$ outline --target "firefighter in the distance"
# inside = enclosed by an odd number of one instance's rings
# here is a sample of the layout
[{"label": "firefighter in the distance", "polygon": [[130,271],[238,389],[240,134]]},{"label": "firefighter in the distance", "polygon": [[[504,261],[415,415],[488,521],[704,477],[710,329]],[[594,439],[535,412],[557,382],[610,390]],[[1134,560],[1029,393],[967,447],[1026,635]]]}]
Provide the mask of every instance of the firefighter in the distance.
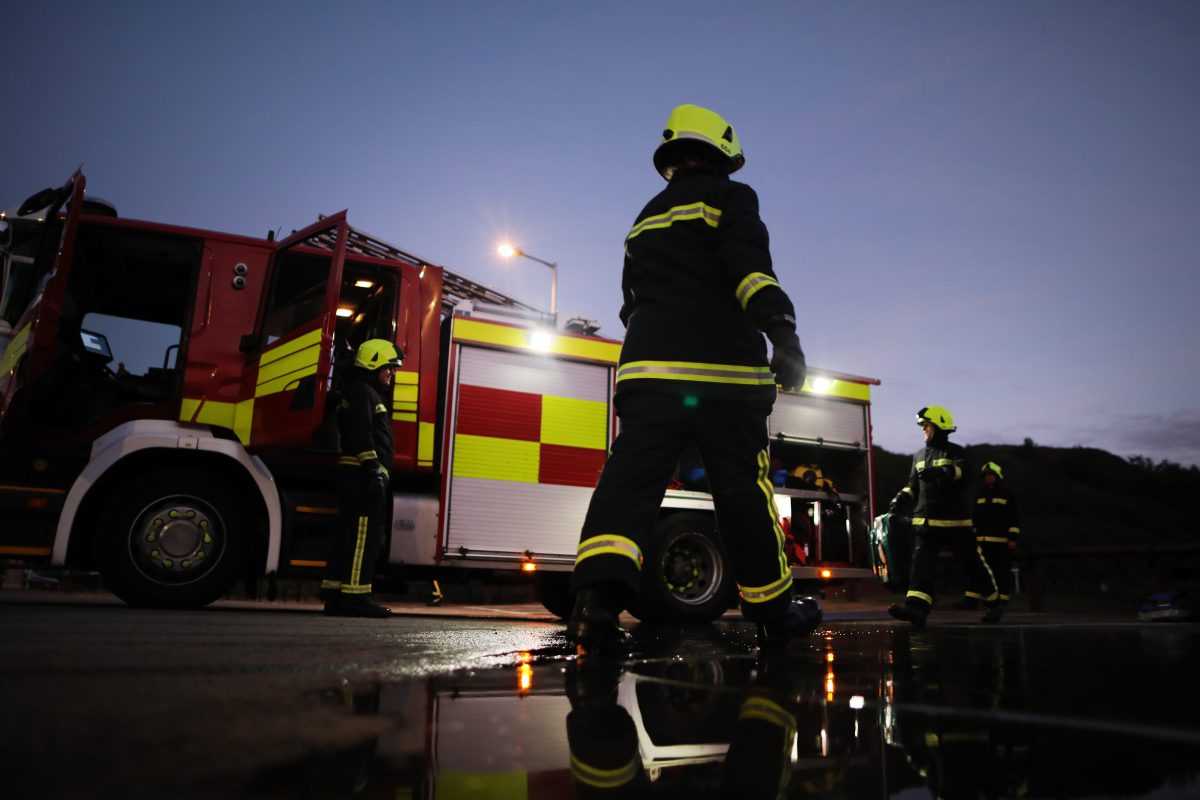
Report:
[{"label": "firefighter in the distance", "polygon": [[337,535],[321,589],[325,615],[388,618],[390,610],[376,603],[371,594],[375,565],[383,539],[389,481],[388,466],[392,463],[394,447],[391,419],[392,387],[396,368],[402,363],[402,356],[392,342],[380,338],[363,341],[356,352],[353,374],[338,403],[337,420],[341,451],[337,476],[340,500]]},{"label": "firefighter in the distance", "polygon": [[889,607],[890,615],[923,627],[932,607],[935,574],[938,555],[943,548],[950,550],[967,571],[970,589],[982,599],[987,607],[984,622],[998,622],[1003,612],[995,579],[974,538],[966,495],[966,479],[968,468],[964,449],[947,437],[956,430],[952,414],[945,408],[931,405],[917,412],[917,422],[922,427],[926,446],[914,454],[908,482],[890,503],[889,512],[903,515],[911,508],[914,541],[909,585],[904,605],[896,604]]},{"label": "firefighter in the distance", "polygon": [[[584,653],[622,646],[624,639],[617,616],[640,585],[644,551],[653,534],[663,496],[684,449],[694,442],[706,469],[722,539],[730,557],[744,615],[759,624],[759,644],[770,646],[813,632],[822,616],[815,598],[792,602],[792,578],[770,480],[767,421],[779,384],[786,390],[800,388],[807,368],[797,335],[793,304],[776,280],[754,190],[727,177],[745,163],[742,149],[732,125],[713,111],[688,104],[672,110],[653,160],[668,185],[643,208],[626,238],[620,318],[627,328],[616,377],[616,411],[622,422],[585,516],[571,587],[577,598],[566,631]],[[769,362],[763,334],[772,342],[773,355]]]},{"label": "firefighter in the distance", "polygon": [[[975,538],[997,582],[1000,605],[1006,609],[1013,589],[1012,553],[1015,549],[1020,532],[1016,499],[1006,487],[1002,469],[998,463],[989,461],[980,469],[984,485],[976,499],[973,518]],[[982,599],[977,592],[968,590],[959,606],[968,609],[976,608]]]}]

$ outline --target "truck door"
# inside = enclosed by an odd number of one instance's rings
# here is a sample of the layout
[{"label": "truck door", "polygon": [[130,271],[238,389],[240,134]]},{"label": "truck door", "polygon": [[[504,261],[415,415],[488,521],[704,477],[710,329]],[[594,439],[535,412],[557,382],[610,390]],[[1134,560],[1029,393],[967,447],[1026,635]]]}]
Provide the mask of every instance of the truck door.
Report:
[{"label": "truck door", "polygon": [[[250,356],[243,396],[253,400],[241,407],[252,412],[248,446],[251,450],[290,447],[312,448],[314,433],[320,425],[330,384],[337,305],[348,237],[345,211],[321,220],[281,241],[271,256],[268,267],[267,290],[257,329],[243,347]],[[304,246],[305,241],[323,234],[337,242],[332,252]]]},{"label": "truck door", "polygon": [[[38,212],[36,237],[31,258],[17,257],[16,252],[6,254],[5,278],[0,301],[6,342],[0,345],[0,423],[8,423],[9,411],[18,393],[29,396],[28,385],[38,380],[48,368],[53,358],[69,270],[75,249],[74,242],[82,210],[86,180],[78,170],[64,186],[57,190],[46,189],[29,198],[18,211],[19,217],[9,223],[8,247],[15,247],[18,231],[34,213]],[[59,220],[59,213],[65,207],[67,211],[64,219]]]}]

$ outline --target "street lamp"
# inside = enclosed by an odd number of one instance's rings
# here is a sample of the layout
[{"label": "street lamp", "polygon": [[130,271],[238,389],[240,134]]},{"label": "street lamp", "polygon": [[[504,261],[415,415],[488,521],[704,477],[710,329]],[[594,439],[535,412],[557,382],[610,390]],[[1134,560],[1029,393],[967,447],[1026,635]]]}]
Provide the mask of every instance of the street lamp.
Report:
[{"label": "street lamp", "polygon": [[524,252],[508,243],[503,243],[496,249],[502,257],[509,258],[516,256],[522,256],[533,260],[550,268],[552,275],[551,294],[550,313],[552,317],[557,317],[556,301],[557,291],[557,263],[547,261]]}]

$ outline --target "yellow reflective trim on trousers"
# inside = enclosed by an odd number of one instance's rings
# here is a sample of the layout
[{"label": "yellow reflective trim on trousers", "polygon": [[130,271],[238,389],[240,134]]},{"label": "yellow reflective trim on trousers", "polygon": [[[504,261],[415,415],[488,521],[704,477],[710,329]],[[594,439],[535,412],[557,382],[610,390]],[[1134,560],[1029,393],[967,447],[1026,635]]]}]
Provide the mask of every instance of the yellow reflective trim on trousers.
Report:
[{"label": "yellow reflective trim on trousers", "polygon": [[672,208],[661,214],[650,216],[635,224],[626,238],[626,242],[648,230],[665,228],[677,222],[696,220],[701,220],[711,227],[715,228],[719,226],[722,211],[702,202],[699,202]]},{"label": "yellow reflective trim on trousers", "polygon": [[601,789],[614,789],[628,784],[637,776],[641,769],[637,756],[626,764],[614,769],[603,769],[589,765],[573,754],[571,760],[572,774],[577,780],[586,785]]},{"label": "yellow reflective trim on trousers", "polygon": [[770,516],[776,541],[777,558],[780,569],[779,577],[790,576],[790,570],[784,548],[786,538],[782,528],[777,507],[774,501],[774,487],[770,480],[770,456],[765,448],[757,455],[758,471],[756,483],[767,499],[767,511]]},{"label": "yellow reflective trim on trousers", "polygon": [[1007,532],[1011,535],[1019,535],[1020,531],[1019,527],[1010,527]]},{"label": "yellow reflective trim on trousers", "polygon": [[764,697],[751,697],[746,700],[741,707],[739,714],[739,720],[746,719],[759,719],[788,731],[794,732],[797,726],[796,717],[776,703]]},{"label": "yellow reflective trim on trousers", "polygon": [[933,598],[929,594],[914,590],[909,590],[906,595],[906,598],[915,598],[920,599],[932,606],[933,602]]},{"label": "yellow reflective trim on trousers", "polygon": [[1008,537],[980,536],[976,536],[976,542],[1008,543]]},{"label": "yellow reflective trim on trousers", "polygon": [[972,521],[968,519],[966,520],[953,520],[931,519],[917,517],[912,518],[912,525],[923,525],[931,527],[951,528],[964,527],[972,527]]},{"label": "yellow reflective trim on trousers", "polygon": [[739,596],[748,603],[763,603],[778,597],[790,588],[792,584],[792,576],[789,574],[766,586],[754,587],[747,587],[738,585]]},{"label": "yellow reflective trim on trousers", "polygon": [[760,290],[769,286],[779,287],[778,281],[766,273],[754,272],[746,276],[739,284],[735,291],[735,295],[742,307],[746,308],[750,299]]},{"label": "yellow reflective trim on trousers", "polygon": [[360,463],[356,457],[347,455],[342,455],[344,456],[339,457],[338,463],[344,465],[360,466]]},{"label": "yellow reflective trim on trousers", "polygon": [[643,555],[638,544],[631,539],[617,535],[608,534],[590,537],[580,542],[577,552],[576,565],[585,559],[599,554],[615,554],[625,556],[633,560],[640,571],[643,560]]},{"label": "yellow reflective trim on trousers", "polygon": [[373,450],[363,451],[355,455],[360,463],[369,460],[378,460],[377,452]]},{"label": "yellow reflective trim on trousers", "polygon": [[619,384],[622,380],[643,379],[678,380],[747,385],[774,385],[775,381],[769,367],[759,367],[740,365],[727,365],[692,362],[646,361],[628,362],[618,368],[616,380]]},{"label": "yellow reflective trim on trousers", "polygon": [[369,518],[361,515],[358,519],[355,547],[349,580],[343,584],[342,591],[346,593],[362,593],[358,591],[361,587],[360,579]]}]

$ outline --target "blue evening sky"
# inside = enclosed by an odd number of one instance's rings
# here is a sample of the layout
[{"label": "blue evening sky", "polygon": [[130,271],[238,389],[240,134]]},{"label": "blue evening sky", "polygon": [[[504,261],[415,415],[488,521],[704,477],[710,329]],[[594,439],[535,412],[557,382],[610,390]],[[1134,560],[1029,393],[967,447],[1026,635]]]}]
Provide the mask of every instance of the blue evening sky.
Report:
[{"label": "blue evening sky", "polygon": [[600,320],[603,334],[619,337],[621,243],[641,205],[663,186],[650,159],[669,109],[685,101],[714,108],[737,127],[748,159],[738,176],[758,191],[779,278],[797,305],[800,335],[811,365],[879,378],[872,411],[878,445],[910,452],[921,443],[913,413],[923,405],[947,405],[958,418],[960,442],[1082,445],[1192,464],[1200,459],[1200,2],[1134,2],[688,2],[191,2],[11,3],[0,20],[5,122],[0,128],[0,208],[85,167],[91,193],[112,201],[124,216],[257,235],[301,227],[321,214],[349,208],[351,224],[509,293],[547,308],[550,271],[530,260],[503,261],[494,250],[504,237],[538,257],[560,263],[559,311]]}]

